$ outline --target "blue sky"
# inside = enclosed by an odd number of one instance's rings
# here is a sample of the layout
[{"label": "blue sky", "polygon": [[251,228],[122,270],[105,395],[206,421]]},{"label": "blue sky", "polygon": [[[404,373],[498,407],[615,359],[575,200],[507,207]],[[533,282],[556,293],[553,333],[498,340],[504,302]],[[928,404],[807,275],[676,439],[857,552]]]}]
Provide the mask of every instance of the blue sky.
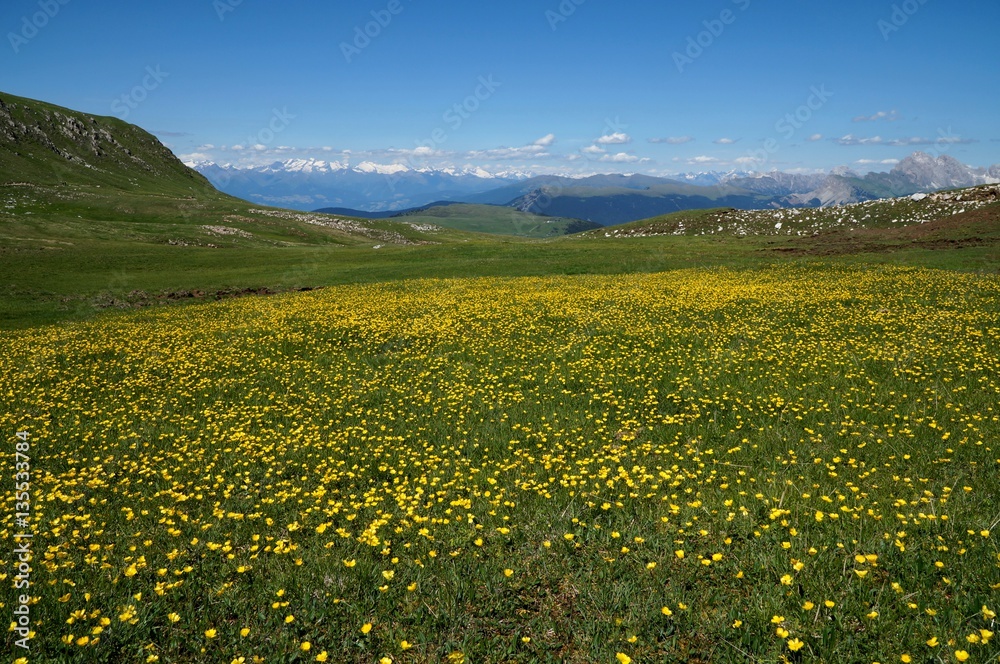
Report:
[{"label": "blue sky", "polygon": [[346,2],[238,0],[6,0],[0,8],[0,90],[93,113],[121,117],[156,134],[182,158],[248,164],[302,157],[345,162],[528,170],[540,173],[642,172],[656,174],[726,169],[808,171],[846,165],[861,171],[886,169],[915,150],[951,155],[977,167],[1000,162],[1000,61],[995,52],[1000,3],[938,0],[806,2],[754,0],[613,3],[606,0],[474,0],[470,1],[384,0]]}]

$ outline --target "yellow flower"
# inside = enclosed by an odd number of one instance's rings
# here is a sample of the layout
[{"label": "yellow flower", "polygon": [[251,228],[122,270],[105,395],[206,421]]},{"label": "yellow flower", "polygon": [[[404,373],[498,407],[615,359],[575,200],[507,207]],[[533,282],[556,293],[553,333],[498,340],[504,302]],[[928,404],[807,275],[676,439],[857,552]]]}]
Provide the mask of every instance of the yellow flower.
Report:
[{"label": "yellow flower", "polygon": [[912,657],[908,654],[905,653],[900,656],[900,660],[905,664],[910,664],[908,663],[912,662]]},{"label": "yellow flower", "polygon": [[936,647],[939,645],[939,641],[937,637],[935,636],[926,641],[926,644],[930,647]]},{"label": "yellow flower", "polygon": [[616,654],[616,658],[620,664],[631,664],[632,660],[629,656],[620,652]]},{"label": "yellow flower", "polygon": [[969,653],[964,650],[956,650],[954,653],[956,660],[960,662],[966,662],[969,658]]},{"label": "yellow flower", "polygon": [[412,644],[410,644],[407,640],[403,640],[400,644],[401,649],[405,651],[411,648],[412,648]]},{"label": "yellow flower", "polygon": [[509,569],[504,569],[503,573],[505,577],[509,577],[513,575],[513,570],[508,568]]},{"label": "yellow flower", "polygon": [[789,649],[796,653],[799,650],[804,646],[804,642],[803,642],[797,638],[793,638],[786,643]]},{"label": "yellow flower", "polygon": [[384,656],[379,660],[380,664],[392,664],[392,660],[389,656]]},{"label": "yellow flower", "polygon": [[315,661],[320,662],[326,662],[328,658],[328,654],[327,651],[323,651],[317,655],[315,659]]},{"label": "yellow flower", "polygon": [[521,638],[522,643],[523,643],[527,644],[531,642],[531,637],[527,636],[525,636]]},{"label": "yellow flower", "polygon": [[295,621],[294,615],[290,614],[285,617],[284,622],[287,624],[289,624]]},{"label": "yellow flower", "polygon": [[773,624],[779,624],[785,621],[785,616],[776,615],[772,617],[771,622]]},{"label": "yellow flower", "polygon": [[210,639],[215,638],[217,634],[217,630],[215,628],[211,628],[206,630],[205,630],[204,634],[206,638]]},{"label": "yellow flower", "polygon": [[739,628],[743,625],[743,621],[739,619],[736,619],[732,624],[733,629],[734,628]]},{"label": "yellow flower", "polygon": [[352,559],[353,560],[344,560],[342,561],[345,566],[349,568],[353,568],[356,564],[356,560]]},{"label": "yellow flower", "polygon": [[807,611],[808,611],[812,610],[815,606],[814,602],[808,601],[807,601],[803,603],[802,608]]},{"label": "yellow flower", "polygon": [[996,617],[995,612],[991,610],[985,605],[983,605],[981,611],[983,616],[985,620],[990,620]]},{"label": "yellow flower", "polygon": [[675,551],[675,555],[678,559],[682,559],[686,556],[684,550],[679,549]]},{"label": "yellow flower", "polygon": [[370,623],[366,623],[362,625],[361,630],[362,633],[367,635],[371,630],[372,628],[372,624]]},{"label": "yellow flower", "polygon": [[416,582],[413,582],[407,586],[407,591],[411,592],[415,591],[418,587]]},{"label": "yellow flower", "polygon": [[245,627],[240,630],[240,635],[241,637],[245,637],[249,635],[251,630],[247,627]]},{"label": "yellow flower", "polygon": [[672,611],[669,607],[665,606],[664,605],[661,609],[661,613],[664,615],[670,617],[668,616],[674,615]]},{"label": "yellow flower", "polygon": [[300,649],[304,652],[308,652],[311,648],[311,643],[307,641],[300,643]]},{"label": "yellow flower", "polygon": [[83,636],[79,638],[75,642],[77,646],[86,646],[90,641],[89,637],[87,636]]},{"label": "yellow flower", "polygon": [[648,564],[647,562],[646,568],[650,570],[654,569],[656,566],[656,562],[649,562]]},{"label": "yellow flower", "polygon": [[181,617],[179,614],[175,613],[171,613],[167,616],[170,621],[170,622],[175,623],[179,621],[180,621]]}]

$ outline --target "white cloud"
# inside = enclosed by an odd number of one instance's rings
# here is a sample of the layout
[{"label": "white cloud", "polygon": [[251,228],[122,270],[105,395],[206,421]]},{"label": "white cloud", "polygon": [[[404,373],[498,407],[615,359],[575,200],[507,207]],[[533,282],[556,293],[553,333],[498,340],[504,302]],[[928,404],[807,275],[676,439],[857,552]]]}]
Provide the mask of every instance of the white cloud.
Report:
[{"label": "white cloud", "polygon": [[870,146],[874,145],[898,147],[924,146],[938,144],[971,144],[979,141],[976,139],[966,139],[956,136],[943,136],[937,139],[932,139],[917,137],[894,139],[885,139],[880,136],[868,137],[857,137],[852,134],[848,134],[838,139],[834,139],[836,143],[843,146]]},{"label": "white cloud", "polygon": [[688,163],[695,164],[708,164],[719,163],[721,160],[715,157],[701,155],[688,160]]},{"label": "white cloud", "polygon": [[740,139],[733,139],[724,137],[714,141],[715,144],[724,145],[728,145],[735,144]]},{"label": "white cloud", "polygon": [[199,146],[195,149],[200,152],[211,150],[215,149],[216,146],[212,144],[205,144]]},{"label": "white cloud", "polygon": [[871,159],[860,159],[855,162],[860,165],[895,165],[899,163],[899,159],[885,159],[881,160]]},{"label": "white cloud", "polygon": [[545,150],[555,139],[554,135],[549,135],[529,145],[520,147],[503,147],[485,150],[474,150],[466,153],[466,159],[487,159],[494,160],[499,159],[540,158],[544,158],[552,156]]},{"label": "white cloud", "polygon": [[591,145],[581,149],[581,152],[585,154],[595,155],[598,154],[604,154],[606,151],[598,145]]},{"label": "white cloud", "polygon": [[852,121],[856,123],[859,122],[872,122],[880,120],[885,120],[891,122],[896,121],[900,119],[900,115],[896,109],[888,112],[884,111],[880,111],[870,116],[864,116],[864,115],[855,117]]},{"label": "white cloud", "polygon": [[640,161],[639,157],[622,152],[613,155],[607,154],[602,157],[599,161],[613,163],[634,163]]},{"label": "white cloud", "polygon": [[817,133],[812,135],[807,138],[807,141],[812,142],[814,142],[822,140],[825,137],[821,134]]},{"label": "white cloud", "polygon": [[649,143],[658,144],[680,145],[692,142],[696,139],[690,136],[680,136],[678,137],[653,138],[647,139]]},{"label": "white cloud", "polygon": [[609,135],[605,135],[597,139],[596,143],[600,145],[618,145],[631,143],[632,139],[629,135],[623,132],[616,132]]}]

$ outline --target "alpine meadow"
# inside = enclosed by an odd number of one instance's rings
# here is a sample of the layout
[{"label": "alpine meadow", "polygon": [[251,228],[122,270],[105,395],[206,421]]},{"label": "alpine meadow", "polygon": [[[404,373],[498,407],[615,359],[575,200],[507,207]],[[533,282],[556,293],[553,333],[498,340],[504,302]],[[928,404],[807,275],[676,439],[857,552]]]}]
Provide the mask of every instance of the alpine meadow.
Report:
[{"label": "alpine meadow", "polygon": [[0,496],[0,608],[6,620],[2,661],[15,664],[536,664],[756,663],[995,664],[1000,661],[1000,176],[991,47],[1000,9],[917,2],[810,7],[725,0],[710,7],[516,0],[496,6],[372,1],[353,6],[187,1],[167,7],[13,0],[0,13],[8,44],[0,104],[0,431],[5,470]]}]

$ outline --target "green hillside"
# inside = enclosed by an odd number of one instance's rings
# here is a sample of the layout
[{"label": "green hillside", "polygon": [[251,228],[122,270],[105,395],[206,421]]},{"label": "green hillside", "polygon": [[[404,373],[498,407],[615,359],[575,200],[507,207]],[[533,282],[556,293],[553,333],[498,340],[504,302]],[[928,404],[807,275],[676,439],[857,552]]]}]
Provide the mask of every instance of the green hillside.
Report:
[{"label": "green hillside", "polygon": [[548,238],[571,234],[599,228],[598,224],[574,219],[554,217],[544,217],[526,213],[507,207],[488,205],[464,204],[451,204],[453,205],[431,207],[396,219],[418,224],[430,224],[470,232],[538,238]]},{"label": "green hillside", "polygon": [[0,93],[0,185],[27,183],[37,186],[100,188],[111,188],[123,191],[192,196],[218,194],[205,178],[185,166],[153,136],[140,128],[111,117],[97,117],[41,102]]},{"label": "green hillside", "polygon": [[372,220],[267,208],[222,194],[185,166],[146,131],[112,118],[96,117],[0,93],[0,329],[88,318],[107,310],[139,308],[177,302],[198,302],[249,294],[426,277],[519,276],[646,273],[703,266],[758,267],[786,261],[837,260],[898,263],[995,272],[999,264],[997,187],[985,187],[959,192],[815,210],[740,211],[728,209],[686,212],[562,237],[581,228],[581,221],[530,216],[507,208],[482,205],[449,205],[394,219]]},{"label": "green hillside", "polygon": [[276,246],[406,244],[447,241],[455,237],[438,229],[429,232],[417,231],[412,224],[298,213],[255,205],[219,192],[201,175],[184,165],[152,135],[138,127],[110,117],[97,117],[29,99],[0,94],[0,251],[35,250],[98,242],[134,242],[158,245],[206,247],[272,247]]},{"label": "green hillside", "polygon": [[663,236],[715,236],[809,238],[841,232],[884,230],[923,226],[932,222],[985,209],[995,217],[1000,203],[1000,185],[985,185],[974,188],[871,201],[851,205],[813,208],[755,210],[719,209],[686,211],[588,232],[587,237],[627,238]]}]

